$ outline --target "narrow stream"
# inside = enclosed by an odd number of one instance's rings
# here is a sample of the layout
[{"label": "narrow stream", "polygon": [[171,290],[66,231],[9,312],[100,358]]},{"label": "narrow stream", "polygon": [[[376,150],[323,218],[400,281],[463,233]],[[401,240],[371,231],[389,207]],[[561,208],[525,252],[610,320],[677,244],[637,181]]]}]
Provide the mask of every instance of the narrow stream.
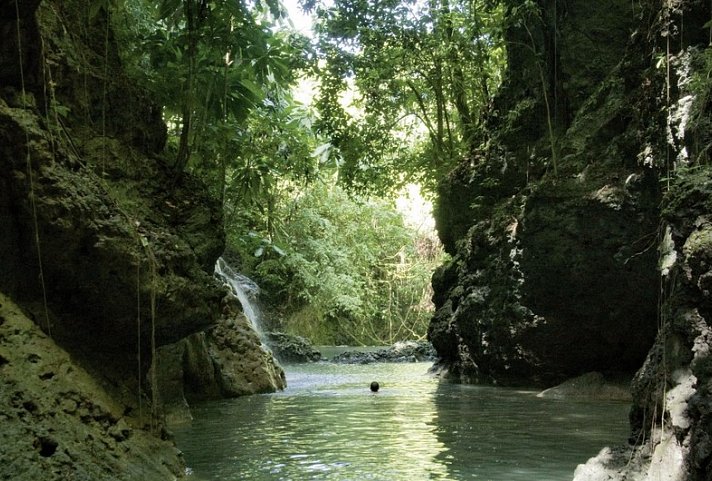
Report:
[{"label": "narrow stream", "polygon": [[[534,391],[441,383],[426,374],[429,363],[352,365],[317,363],[285,367],[289,386],[284,392],[202,404],[195,407],[193,425],[176,430],[176,438],[195,480],[259,480],[408,481],[431,480],[549,481],[571,480],[576,466],[597,453],[603,446],[623,444],[627,436],[627,404],[616,402],[577,402],[536,398]],[[372,379],[381,382],[381,392],[373,394],[367,389]]]}]

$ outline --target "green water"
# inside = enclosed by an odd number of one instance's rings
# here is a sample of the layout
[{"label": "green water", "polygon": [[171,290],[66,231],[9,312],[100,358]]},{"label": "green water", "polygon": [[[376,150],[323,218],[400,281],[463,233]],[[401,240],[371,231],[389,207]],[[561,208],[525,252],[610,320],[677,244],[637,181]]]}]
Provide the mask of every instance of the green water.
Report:
[{"label": "green water", "polygon": [[[193,424],[176,432],[177,441],[195,480],[313,480],[354,481],[371,480],[394,481],[445,480],[540,481],[571,480],[576,465],[595,455],[603,446],[623,444],[627,436],[627,404],[611,402],[579,402],[540,399],[531,391],[441,383],[426,374],[429,364],[336,365],[321,363],[286,367],[289,386],[284,392],[202,404],[195,407]],[[367,387],[373,379],[383,386],[378,394],[371,394]]]}]

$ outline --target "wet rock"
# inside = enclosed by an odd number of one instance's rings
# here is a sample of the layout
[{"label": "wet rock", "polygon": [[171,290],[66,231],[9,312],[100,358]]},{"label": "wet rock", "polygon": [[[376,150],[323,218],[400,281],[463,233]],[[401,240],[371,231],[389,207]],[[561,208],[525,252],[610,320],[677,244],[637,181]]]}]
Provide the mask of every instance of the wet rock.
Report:
[{"label": "wet rock", "polygon": [[275,361],[271,353],[263,346],[259,337],[245,316],[239,316],[226,319],[210,330],[206,332],[206,342],[209,354],[215,367],[216,377],[222,393],[228,397],[277,391],[286,388],[286,379],[283,370]]},{"label": "wet rock", "polygon": [[417,362],[431,361],[435,359],[436,355],[435,351],[429,342],[403,341],[405,342],[399,342],[387,348],[371,352],[348,351],[333,357],[330,361],[335,363],[354,364],[367,364],[377,362],[390,362],[394,363]]},{"label": "wet rock", "polygon": [[274,354],[280,362],[287,363],[297,363],[316,362],[321,360],[322,356],[320,352],[312,345],[310,341],[303,337],[290,335],[285,333],[275,332],[267,332],[268,343]]},{"label": "wet rock", "polygon": [[609,381],[600,372],[591,372],[566,381],[560,385],[549,388],[536,395],[539,397],[561,399],[575,399],[579,398],[601,400],[609,400],[632,401],[629,382],[619,381]]},{"label": "wet rock", "polygon": [[195,334],[177,343],[159,348],[156,379],[158,396],[161,408],[169,425],[181,424],[192,420],[188,401],[240,396],[282,390],[287,386],[284,372],[268,349],[262,345],[261,340],[245,316],[233,312],[231,317],[221,319],[216,326],[204,332]]},{"label": "wet rock", "polygon": [[502,384],[549,385],[588,371],[633,371],[640,365],[655,337],[656,273],[657,256],[640,239],[652,242],[656,227],[655,210],[640,200],[627,199],[623,204],[612,206],[596,197],[604,180],[589,176],[589,181],[561,180],[555,185],[542,185],[536,192],[503,199],[491,209],[487,219],[479,220],[471,227],[456,256],[433,277],[436,311],[429,328],[429,338],[453,376],[461,380]]}]

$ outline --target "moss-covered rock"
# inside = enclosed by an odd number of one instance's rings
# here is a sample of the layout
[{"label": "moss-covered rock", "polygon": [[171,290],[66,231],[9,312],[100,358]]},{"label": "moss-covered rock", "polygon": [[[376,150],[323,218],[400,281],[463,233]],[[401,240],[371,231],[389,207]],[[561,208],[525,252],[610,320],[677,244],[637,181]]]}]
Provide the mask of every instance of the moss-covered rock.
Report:
[{"label": "moss-covered rock", "polygon": [[[3,479],[170,479],[183,475],[179,452],[161,440],[163,415],[177,412],[169,402],[180,397],[185,417],[184,380],[208,365],[215,395],[237,395],[264,391],[284,385],[281,371],[244,322],[233,315],[229,323],[205,332],[223,318],[223,289],[213,276],[215,261],[225,247],[221,204],[194,175],[176,172],[165,153],[166,129],[161,110],[124,72],[107,5],[93,13],[85,0],[16,2],[0,0],[0,285],[54,341],[83,362],[81,377],[65,352],[44,381],[22,376],[16,356],[0,355],[2,404],[15,403],[4,415],[13,429],[2,429],[2,435],[35,436],[14,446],[15,440],[1,439]],[[21,351],[28,359],[42,359],[59,348],[38,333],[25,334],[24,327],[8,336],[0,335],[0,343],[28,341]],[[67,385],[73,382],[107,384],[106,392]],[[125,428],[130,416],[139,416],[138,426]],[[62,388],[40,392],[42,383]],[[202,359],[186,368],[184,358]],[[153,434],[141,430],[143,423],[153,426]],[[191,343],[181,341],[192,334],[198,337]]]},{"label": "moss-covered rock", "polygon": [[[69,33],[87,29],[106,32],[105,16],[99,15],[86,27],[81,6],[62,2],[41,4],[35,14],[25,18],[28,31],[43,37],[44,51],[31,61],[53,82],[49,85],[27,82],[24,86],[10,83],[0,101],[0,221],[4,226],[0,241],[0,260],[5,270],[0,285],[27,306],[46,329],[63,342],[118,351],[146,349],[153,331],[157,344],[170,343],[206,327],[218,320],[222,295],[211,275],[213,263],[224,247],[221,206],[197,180],[185,175],[176,184],[175,175],[156,154],[165,144],[165,128],[158,109],[123,74],[112,38],[108,45]],[[71,113],[59,122],[57,111],[44,111],[45,103],[59,104]],[[104,68],[114,75],[104,78]]]},{"label": "moss-covered rock", "polygon": [[540,17],[513,18],[508,31],[510,63],[488,124],[491,138],[487,148],[462,163],[441,185],[436,212],[438,230],[453,260],[434,280],[436,311],[429,334],[445,365],[458,378],[482,382],[550,384],[589,371],[634,371],[643,360],[656,332],[657,279],[655,241],[658,229],[660,190],[656,171],[639,164],[641,125],[657,123],[661,117],[641,117],[653,109],[641,107],[661,99],[645,97],[651,82],[636,56],[624,56],[627,51],[650,48],[648,41],[631,40],[631,34],[648,12],[623,1],[561,2],[541,4]]},{"label": "moss-covered rock", "polygon": [[712,228],[709,178],[712,55],[702,23],[709,18],[709,6],[696,0],[657,4],[609,0],[602,2],[539,2],[539,15],[512,20],[507,32],[509,67],[489,123],[490,144],[455,170],[440,189],[438,228],[454,258],[433,277],[436,311],[428,333],[441,358],[440,365],[459,380],[502,383],[547,384],[588,371],[633,371],[640,366],[633,382],[632,441],[646,444],[633,451],[611,449],[577,471],[576,479],[642,479],[659,468],[673,479],[709,480],[712,445],[710,438],[710,314]]},{"label": "moss-covered rock", "polygon": [[625,175],[617,174],[607,179],[571,179],[552,184],[542,183],[527,194],[503,200],[492,212],[489,220],[483,220],[471,227],[455,259],[434,280],[437,312],[431,324],[430,338],[443,359],[457,377],[483,382],[549,384],[592,370],[633,372],[640,364],[655,336],[657,284],[655,241],[658,223],[649,206],[641,206],[641,198],[625,185]]},{"label": "moss-covered rock", "polygon": [[185,468],[179,451],[172,443],[151,433],[150,411],[144,406],[145,412],[139,409],[140,392],[124,396],[113,383],[102,383],[37,327],[21,310],[4,295],[0,293],[0,401],[3,407],[0,417],[0,479],[19,481],[52,480],[114,480],[137,481],[150,479],[171,481],[183,476]]}]

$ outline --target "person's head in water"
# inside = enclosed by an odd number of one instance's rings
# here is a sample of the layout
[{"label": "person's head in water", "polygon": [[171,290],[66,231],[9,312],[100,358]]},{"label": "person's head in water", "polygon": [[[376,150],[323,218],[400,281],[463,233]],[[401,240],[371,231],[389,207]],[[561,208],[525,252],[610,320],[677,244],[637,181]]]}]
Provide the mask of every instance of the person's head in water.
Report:
[{"label": "person's head in water", "polygon": [[374,381],[370,384],[370,390],[375,393],[376,392],[378,392],[379,388],[380,387],[378,382]]}]

